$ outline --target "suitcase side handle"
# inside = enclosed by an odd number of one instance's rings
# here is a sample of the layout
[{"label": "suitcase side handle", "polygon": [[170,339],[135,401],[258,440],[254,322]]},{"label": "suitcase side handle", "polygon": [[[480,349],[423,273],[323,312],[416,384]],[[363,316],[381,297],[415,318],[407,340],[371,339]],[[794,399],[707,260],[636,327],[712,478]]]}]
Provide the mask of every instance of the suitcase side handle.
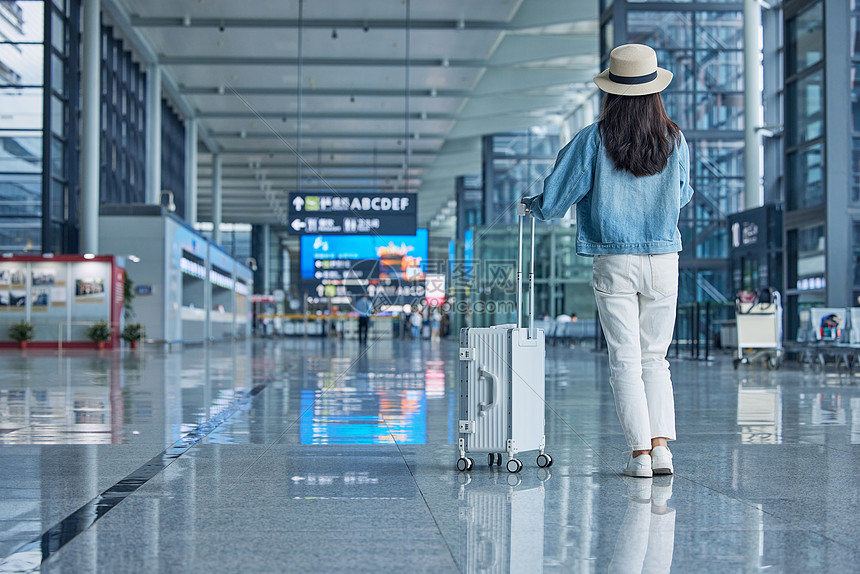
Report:
[{"label": "suitcase side handle", "polygon": [[490,400],[487,402],[479,402],[479,408],[483,416],[487,411],[493,408],[497,405],[497,399],[499,396],[499,381],[498,376],[486,370],[486,366],[481,366],[478,370],[479,377],[489,379],[491,383],[490,387],[492,394]]}]

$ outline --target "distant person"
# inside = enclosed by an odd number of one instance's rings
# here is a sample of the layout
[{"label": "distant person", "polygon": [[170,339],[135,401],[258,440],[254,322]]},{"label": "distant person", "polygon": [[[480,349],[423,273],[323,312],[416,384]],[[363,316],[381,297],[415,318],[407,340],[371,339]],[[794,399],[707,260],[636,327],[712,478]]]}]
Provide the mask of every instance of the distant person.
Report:
[{"label": "distant person", "polygon": [[578,320],[576,313],[571,313],[570,317],[570,321],[573,322],[577,322]]},{"label": "distant person", "polygon": [[678,287],[678,253],[682,248],[678,222],[681,208],[691,201],[689,149],[683,134],[667,114],[660,94],[670,83],[673,73],[658,67],[655,50],[639,43],[615,47],[610,53],[609,68],[593,79],[596,85],[605,92],[599,121],[582,129],[559,153],[553,171],[544,181],[543,194],[523,199],[527,211],[542,221],[561,217],[575,204],[578,222],[576,250],[580,256],[594,256],[592,285],[609,352],[610,382],[629,453],[623,474],[640,478],[674,472],[668,441],[675,440],[675,414],[671,374],[666,356],[673,334]]},{"label": "distant person", "polygon": [[403,305],[403,308],[401,314],[401,332],[400,334],[401,338],[405,339],[409,336],[411,328],[411,316],[412,312],[410,304]]},{"label": "distant person", "polygon": [[374,312],[374,306],[366,294],[362,294],[356,303],[355,308],[359,315],[358,320],[358,333],[359,343],[364,346],[367,342],[367,337],[369,329],[370,320]]},{"label": "distant person", "polygon": [[441,337],[441,329],[442,315],[438,307],[434,307],[430,313],[431,341],[439,341]]},{"label": "distant person", "polygon": [[451,329],[451,319],[450,314],[446,312],[442,314],[441,327],[441,337],[446,338],[450,335]]},{"label": "distant person", "polygon": [[423,317],[420,311],[416,310],[411,313],[410,322],[411,320],[411,335],[413,339],[417,340],[421,340],[421,335],[423,324]]},{"label": "distant person", "polygon": [[555,319],[556,322],[560,323],[564,323],[571,322],[572,319],[570,315],[564,314],[559,314]]}]

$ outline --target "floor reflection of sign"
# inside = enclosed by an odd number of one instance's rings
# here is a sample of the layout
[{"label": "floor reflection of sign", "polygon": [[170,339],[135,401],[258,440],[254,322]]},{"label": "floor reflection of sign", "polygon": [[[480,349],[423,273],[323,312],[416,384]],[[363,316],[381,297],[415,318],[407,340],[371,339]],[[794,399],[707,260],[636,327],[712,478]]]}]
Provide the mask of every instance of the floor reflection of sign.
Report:
[{"label": "floor reflection of sign", "polygon": [[302,390],[300,434],[301,444],[395,444],[425,444],[427,428],[426,419],[426,397],[423,389],[385,389],[363,391],[352,388],[335,388],[324,391]]}]

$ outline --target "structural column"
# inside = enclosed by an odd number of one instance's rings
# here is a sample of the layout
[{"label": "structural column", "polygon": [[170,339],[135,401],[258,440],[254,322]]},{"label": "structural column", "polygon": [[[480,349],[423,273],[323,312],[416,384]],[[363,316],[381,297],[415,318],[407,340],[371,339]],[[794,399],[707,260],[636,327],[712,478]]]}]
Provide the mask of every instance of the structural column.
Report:
[{"label": "structural column", "polygon": [[153,62],[147,69],[147,92],[146,111],[147,115],[146,150],[146,204],[159,204],[161,200],[161,142],[162,128],[161,113],[162,109],[161,98],[162,90],[161,67]]},{"label": "structural column", "polygon": [[213,226],[212,239],[214,243],[220,245],[221,241],[220,225],[222,220],[222,163],[220,154],[215,153],[212,157],[213,166],[212,185],[212,222]]},{"label": "structural column", "polygon": [[851,102],[852,86],[851,75],[845,72],[851,70],[851,52],[845,48],[851,45],[852,34],[851,30],[852,16],[849,3],[842,0],[824,0],[824,46],[825,62],[824,77],[826,81],[823,106],[825,113],[825,140],[823,161],[826,205],[826,306],[831,307],[849,307],[857,304],[853,296],[853,217],[857,212],[855,203],[851,201],[850,192],[852,185],[852,143]]},{"label": "structural column", "polygon": [[758,0],[744,0],[744,141],[745,209],[752,209],[762,205],[760,161],[761,140],[758,129],[761,125],[761,100],[762,88],[760,79],[761,67],[760,35],[761,23],[761,8]]},{"label": "structural column", "polygon": [[258,261],[258,266],[262,266],[263,284],[262,294],[269,294],[270,290],[270,240],[271,236],[269,224],[264,224],[262,231],[262,241],[263,245],[262,252],[262,261]]},{"label": "structural column", "polygon": [[85,0],[83,4],[83,59],[81,68],[82,100],[81,171],[80,216],[80,253],[99,254],[98,237],[99,233],[98,224],[100,195],[99,191],[100,171],[100,44],[101,37],[100,20],[100,0]]},{"label": "structural column", "polygon": [[185,122],[185,221],[192,225],[197,222],[197,120],[193,118],[188,118]]}]

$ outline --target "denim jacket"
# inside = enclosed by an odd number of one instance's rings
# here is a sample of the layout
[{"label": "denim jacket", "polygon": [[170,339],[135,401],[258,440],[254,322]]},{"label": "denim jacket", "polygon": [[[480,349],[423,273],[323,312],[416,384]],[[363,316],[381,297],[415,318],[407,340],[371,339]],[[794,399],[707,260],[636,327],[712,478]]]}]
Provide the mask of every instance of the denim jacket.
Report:
[{"label": "denim jacket", "polygon": [[682,248],[678,224],[680,209],[690,201],[693,191],[689,183],[689,151],[683,133],[663,172],[648,176],[637,177],[625,171],[616,170],[612,161],[605,152],[599,133],[598,124],[594,123],[584,128],[559,152],[553,171],[545,180],[543,194],[522,199],[528,209],[537,219],[546,220],[562,217],[572,205],[576,204],[577,226],[577,254],[587,256],[606,254],[653,254],[679,252]]}]

